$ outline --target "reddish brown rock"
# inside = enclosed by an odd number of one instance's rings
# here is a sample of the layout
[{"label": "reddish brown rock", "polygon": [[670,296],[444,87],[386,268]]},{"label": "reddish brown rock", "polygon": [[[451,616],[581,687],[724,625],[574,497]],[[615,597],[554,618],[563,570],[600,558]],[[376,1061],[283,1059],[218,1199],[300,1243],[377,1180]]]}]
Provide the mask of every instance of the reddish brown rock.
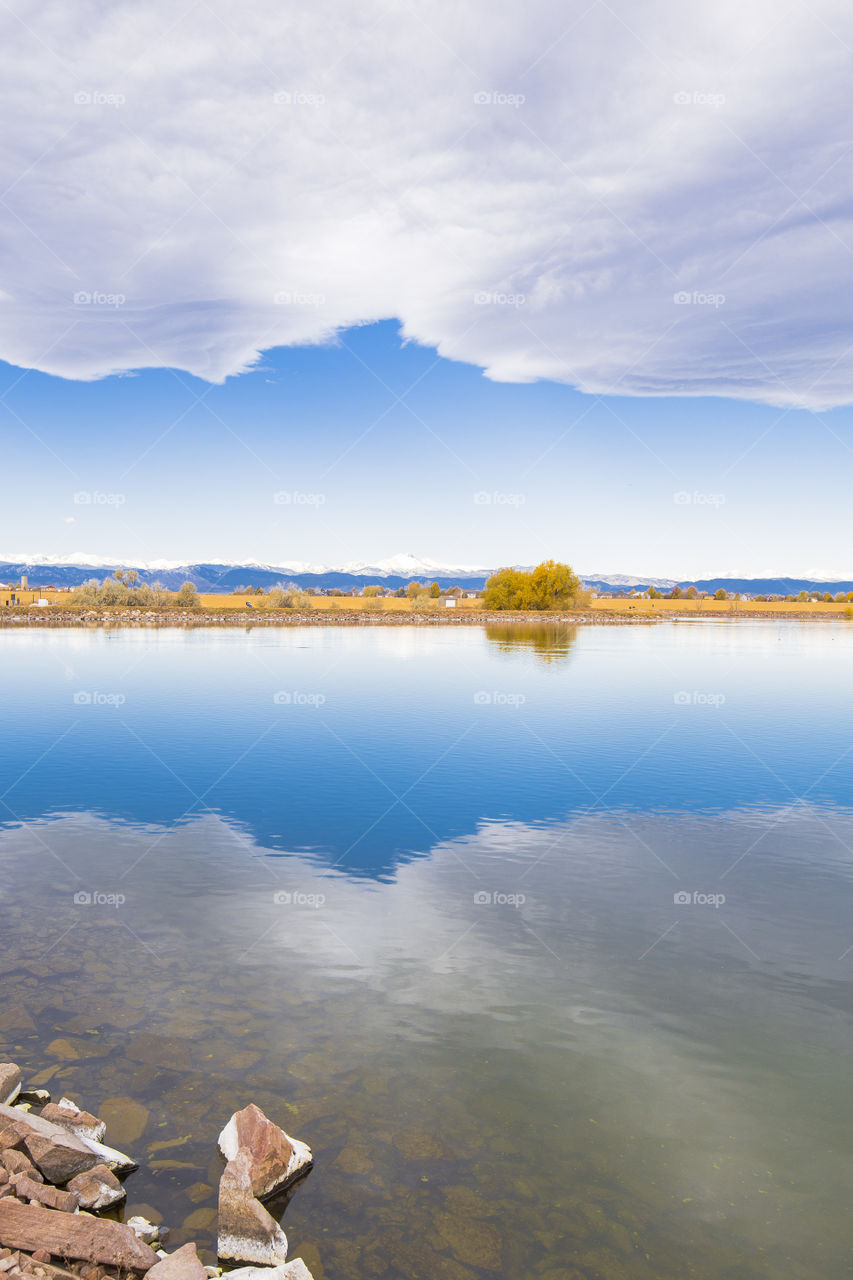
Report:
[{"label": "reddish brown rock", "polygon": [[22,1144],[24,1135],[27,1131],[24,1125],[6,1122],[4,1118],[0,1123],[0,1152],[9,1148],[20,1147]]},{"label": "reddish brown rock", "polygon": [[228,1164],[220,1179],[219,1196],[218,1251],[221,1258],[232,1261],[274,1266],[287,1260],[287,1237],[280,1227],[254,1196],[252,1184],[250,1159],[247,1151],[241,1150]]},{"label": "reddish brown rock", "polygon": [[146,1280],[150,1277],[153,1280],[207,1280],[207,1273],[197,1254],[196,1243],[190,1242],[177,1250],[172,1254],[160,1260],[147,1274]]},{"label": "reddish brown rock", "polygon": [[0,1104],[0,1125],[7,1129],[11,1125],[16,1132],[23,1133],[23,1144],[30,1156],[49,1181],[63,1183],[80,1172],[106,1160],[104,1156],[95,1153],[99,1150],[98,1144],[88,1145],[87,1140],[79,1138],[60,1126],[30,1112],[17,1110]]},{"label": "reddish brown rock", "polygon": [[34,1180],[25,1173],[13,1175],[11,1181],[14,1192],[19,1199],[33,1201],[50,1208],[72,1213],[78,1208],[79,1200],[73,1192],[59,1190],[55,1187]]},{"label": "reddish brown rock", "polygon": [[25,1153],[13,1148],[0,1152],[0,1162],[10,1176],[25,1173],[36,1181],[43,1181],[42,1176]]},{"label": "reddish brown rock", "polygon": [[0,1063],[0,1103],[9,1104],[15,1100],[20,1092],[21,1086],[21,1071],[17,1064],[9,1063]]},{"label": "reddish brown rock", "polygon": [[[48,1280],[79,1280],[74,1272],[49,1261],[35,1261],[35,1254],[32,1258],[26,1254],[20,1254],[19,1270],[24,1274],[40,1275]],[[37,1251],[42,1254],[48,1253],[47,1249]],[[106,1275],[105,1271],[99,1274]]]},{"label": "reddish brown rock", "polygon": [[89,1138],[100,1143],[106,1134],[106,1125],[104,1121],[86,1111],[80,1109],[70,1103],[68,1099],[63,1099],[58,1103],[49,1103],[42,1108],[41,1118],[58,1125],[79,1138]]},{"label": "reddish brown rock", "polygon": [[157,1263],[157,1255],[137,1238],[125,1225],[80,1214],[70,1214],[34,1205],[25,1205],[6,1198],[0,1201],[0,1244],[16,1249],[32,1250],[45,1247],[54,1257],[76,1259],[139,1272],[146,1272]]},{"label": "reddish brown rock", "polygon": [[25,1140],[26,1150],[40,1171],[48,1181],[57,1184],[64,1184],[78,1174],[94,1166],[98,1160],[85,1146],[81,1151],[74,1136],[60,1131],[64,1136],[46,1137],[36,1133],[29,1135]]},{"label": "reddish brown rock", "polygon": [[253,1195],[263,1198],[286,1185],[312,1164],[312,1154],[306,1144],[290,1137],[276,1125],[253,1103],[233,1115],[219,1136],[219,1147],[227,1161],[232,1161],[241,1150],[247,1154]]},{"label": "reddish brown rock", "polygon": [[82,1209],[91,1210],[103,1209],[124,1199],[126,1193],[120,1182],[106,1165],[99,1164],[71,1179],[68,1184],[68,1190],[74,1192]]}]

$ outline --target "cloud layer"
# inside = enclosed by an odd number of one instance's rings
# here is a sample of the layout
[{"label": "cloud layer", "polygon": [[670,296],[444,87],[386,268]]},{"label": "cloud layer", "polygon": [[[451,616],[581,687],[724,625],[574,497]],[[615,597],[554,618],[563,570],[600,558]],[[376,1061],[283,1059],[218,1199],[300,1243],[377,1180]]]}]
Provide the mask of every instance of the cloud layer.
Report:
[{"label": "cloud layer", "polygon": [[687,7],[675,0],[582,0],[497,6],[484,0],[423,5],[254,3],[237,9],[215,0],[178,9],[162,0],[133,4],[28,5],[16,0],[0,50],[6,129],[0,164],[0,359],[74,379],[145,367],[176,367],[215,382],[250,367],[274,345],[321,342],[345,326],[396,316],[406,337],[483,368],[496,381],[555,379],[594,393],[736,396],[753,400],[821,407],[853,400],[849,303],[851,266],[849,85],[853,14],[826,0],[784,8],[767,0]]}]

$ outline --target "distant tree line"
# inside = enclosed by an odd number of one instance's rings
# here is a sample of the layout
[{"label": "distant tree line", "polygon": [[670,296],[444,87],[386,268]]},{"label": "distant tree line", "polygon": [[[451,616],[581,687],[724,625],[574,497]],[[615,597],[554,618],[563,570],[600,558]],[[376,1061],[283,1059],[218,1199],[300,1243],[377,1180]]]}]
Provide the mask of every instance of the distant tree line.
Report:
[{"label": "distant tree line", "polygon": [[138,571],[117,569],[111,577],[106,577],[99,583],[97,579],[91,579],[71,592],[71,604],[86,608],[97,608],[112,607],[157,609],[169,607],[195,608],[199,606],[198,594],[193,583],[188,581],[183,584],[177,593],[170,592],[159,581],[150,584],[139,581]]}]

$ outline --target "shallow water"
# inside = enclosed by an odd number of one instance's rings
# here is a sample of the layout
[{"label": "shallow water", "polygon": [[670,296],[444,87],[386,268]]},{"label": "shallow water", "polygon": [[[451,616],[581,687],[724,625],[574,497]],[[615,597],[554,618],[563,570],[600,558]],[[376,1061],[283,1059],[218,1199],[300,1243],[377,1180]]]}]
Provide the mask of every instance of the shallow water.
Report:
[{"label": "shallow water", "polygon": [[111,1121],[108,1139],[143,1162],[128,1184],[128,1211],[155,1209],[172,1228],[171,1243],[197,1238],[213,1258],[218,1131],[233,1110],[252,1100],[315,1150],[315,1168],[278,1208],[292,1248],[322,1278],[519,1277],[781,1278],[848,1275],[852,915],[853,630],[844,625],[741,622],[588,629],[370,630],[0,633],[0,930],[0,1053]]}]

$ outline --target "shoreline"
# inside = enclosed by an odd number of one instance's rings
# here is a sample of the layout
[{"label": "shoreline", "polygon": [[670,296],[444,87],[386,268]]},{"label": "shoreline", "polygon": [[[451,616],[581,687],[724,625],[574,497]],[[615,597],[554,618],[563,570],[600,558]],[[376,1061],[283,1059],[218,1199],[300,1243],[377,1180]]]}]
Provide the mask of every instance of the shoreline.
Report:
[{"label": "shoreline", "polygon": [[12,629],[19,627],[39,629],[64,628],[171,628],[238,627],[243,630],[259,627],[322,626],[442,626],[536,625],[586,626],[655,625],[665,622],[795,621],[844,622],[853,620],[836,612],[787,610],[776,612],[743,608],[724,613],[694,611],[687,613],[614,610],[587,610],[548,612],[483,611],[479,610],[441,611],[292,610],[258,611],[249,615],[233,609],[219,611],[171,609],[154,611],[140,611],[125,609],[45,610],[24,606],[4,610],[0,615],[0,628]]}]

